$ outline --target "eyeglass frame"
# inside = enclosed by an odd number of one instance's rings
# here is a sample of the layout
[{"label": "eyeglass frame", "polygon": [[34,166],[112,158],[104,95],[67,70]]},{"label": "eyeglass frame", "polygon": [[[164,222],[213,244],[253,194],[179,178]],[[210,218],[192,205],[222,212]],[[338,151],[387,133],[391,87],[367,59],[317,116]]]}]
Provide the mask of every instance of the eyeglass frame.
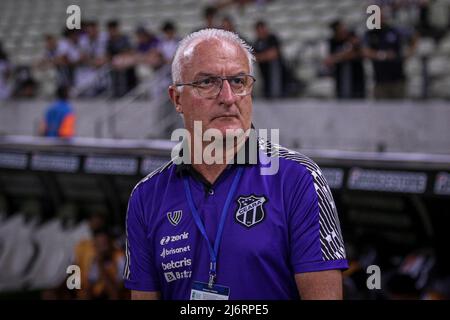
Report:
[{"label": "eyeglass frame", "polygon": [[234,78],[242,76],[246,76],[250,77],[253,81],[251,85],[251,89],[250,92],[242,95],[238,94],[235,93],[230,84],[230,87],[233,93],[234,94],[238,96],[246,96],[252,93],[253,86],[257,79],[253,76],[249,74],[238,74],[240,75],[222,77],[220,76],[206,76],[202,79],[186,83],[175,83],[174,85],[175,87],[186,86],[191,86],[197,89],[199,88],[198,83],[203,80],[209,78],[216,78],[221,80],[221,85],[219,90],[217,94],[210,97],[203,97],[199,92],[199,96],[206,99],[211,98],[215,98],[219,95],[223,88],[223,84],[226,79],[228,81]]}]

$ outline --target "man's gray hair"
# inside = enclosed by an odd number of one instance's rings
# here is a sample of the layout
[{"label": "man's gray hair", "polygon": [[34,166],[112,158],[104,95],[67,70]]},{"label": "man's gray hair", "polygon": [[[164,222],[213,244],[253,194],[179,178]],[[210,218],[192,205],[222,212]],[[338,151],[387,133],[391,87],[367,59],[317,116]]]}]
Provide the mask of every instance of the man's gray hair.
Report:
[{"label": "man's gray hair", "polygon": [[205,40],[214,39],[224,40],[236,45],[243,49],[247,57],[249,66],[250,74],[253,74],[253,63],[255,60],[252,47],[243,40],[235,33],[221,29],[207,28],[191,33],[181,40],[176,51],[172,64],[172,79],[173,83],[180,83],[183,81],[182,76],[182,67],[183,61],[186,55],[186,51],[192,47]]}]

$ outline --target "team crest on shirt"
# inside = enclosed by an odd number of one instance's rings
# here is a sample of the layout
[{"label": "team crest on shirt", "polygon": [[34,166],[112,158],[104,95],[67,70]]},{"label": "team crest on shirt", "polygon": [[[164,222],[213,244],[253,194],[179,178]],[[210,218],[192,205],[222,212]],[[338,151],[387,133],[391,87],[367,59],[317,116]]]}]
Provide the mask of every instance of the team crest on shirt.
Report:
[{"label": "team crest on shirt", "polygon": [[179,211],[169,212],[167,213],[167,217],[169,221],[173,226],[177,226],[180,221],[182,217],[182,210],[177,210]]},{"label": "team crest on shirt", "polygon": [[251,196],[240,196],[237,201],[239,205],[235,214],[235,219],[240,223],[246,227],[249,228],[259,223],[263,220],[265,216],[264,205],[267,201],[267,197],[263,196],[249,195]]}]

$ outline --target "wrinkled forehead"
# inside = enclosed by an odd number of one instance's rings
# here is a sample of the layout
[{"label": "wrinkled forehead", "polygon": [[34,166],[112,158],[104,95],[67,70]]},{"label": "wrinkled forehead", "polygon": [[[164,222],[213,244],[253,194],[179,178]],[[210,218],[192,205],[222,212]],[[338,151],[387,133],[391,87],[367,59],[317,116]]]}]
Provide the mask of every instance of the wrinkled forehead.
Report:
[{"label": "wrinkled forehead", "polygon": [[183,53],[181,61],[182,63],[182,73],[184,76],[186,72],[191,72],[200,67],[206,67],[214,65],[221,66],[225,63],[232,63],[243,67],[245,72],[249,72],[250,67],[248,63],[248,58],[243,48],[237,44],[225,39],[210,38],[208,39],[203,39],[194,41],[187,46]]}]

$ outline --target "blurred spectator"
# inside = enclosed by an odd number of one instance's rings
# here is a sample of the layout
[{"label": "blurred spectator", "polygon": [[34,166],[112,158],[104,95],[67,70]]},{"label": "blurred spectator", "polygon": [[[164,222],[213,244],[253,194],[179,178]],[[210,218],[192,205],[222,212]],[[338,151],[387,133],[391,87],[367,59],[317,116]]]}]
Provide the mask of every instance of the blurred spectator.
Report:
[{"label": "blurred spectator", "polygon": [[48,108],[46,112],[45,116],[40,126],[40,135],[51,137],[55,137],[68,138],[73,137],[75,129],[75,115],[71,105],[69,104],[68,99],[68,87],[62,86],[57,89],[56,97],[57,95],[57,101]]},{"label": "blurred spectator", "polygon": [[57,85],[60,86],[66,86],[70,88],[75,84],[75,70],[80,62],[81,58],[81,52],[78,41],[79,35],[79,31],[75,29],[73,30],[64,29],[63,34],[63,39],[59,40],[57,49],[55,62],[56,62],[58,74]]},{"label": "blurred spectator", "polygon": [[387,288],[387,298],[390,300],[418,300],[420,297],[420,291],[416,288],[414,279],[410,275],[401,273],[400,272],[396,272],[392,274],[386,284]]},{"label": "blurred spectator", "polygon": [[3,49],[2,43],[0,41],[0,101],[6,99],[10,96],[11,90],[10,86],[8,83],[9,78],[11,73],[11,66],[8,57],[6,53]]},{"label": "blurred spectator", "polygon": [[366,94],[365,79],[362,50],[360,40],[354,32],[350,32],[342,21],[336,20],[330,26],[333,33],[332,37],[329,41],[329,55],[324,61],[327,66],[331,68],[335,82],[335,90],[337,98],[343,99],[358,98],[365,98]]},{"label": "blurred spectator", "polygon": [[221,26],[222,29],[235,33],[237,33],[241,39],[242,39],[249,44],[251,43],[242,35],[238,32],[235,26],[235,24],[232,17],[228,15],[224,15],[222,19]]},{"label": "blurred spectator", "polygon": [[160,51],[159,52],[160,39],[151,32],[141,26],[137,28],[136,33],[137,44],[136,47],[136,56],[135,63],[147,65],[151,67],[151,69],[156,70],[160,68],[164,63],[162,55]]},{"label": "blurred spectator", "polygon": [[418,31],[423,35],[428,35],[431,30],[430,19],[429,21],[430,1],[428,0],[419,0],[419,12]]},{"label": "blurred spectator", "polygon": [[106,230],[97,230],[94,234],[94,252],[91,263],[86,271],[88,275],[86,290],[87,294],[86,298],[91,299],[120,299],[125,297],[125,292],[122,281],[122,272],[124,267],[125,261],[123,252],[113,244],[113,240],[110,235]]},{"label": "blurred spectator", "polygon": [[223,17],[222,20],[221,28],[227,31],[228,31],[232,32],[237,33],[232,19],[231,16],[226,15],[226,16]]},{"label": "blurred spectator", "polygon": [[15,66],[13,74],[14,81],[13,96],[17,98],[33,98],[36,94],[37,84],[32,74],[31,67],[25,65]]},{"label": "blurred spectator", "polygon": [[[89,271],[90,267],[93,262],[95,255],[95,249],[94,240],[91,238],[81,240],[76,246],[75,249],[75,264],[79,266],[81,271],[81,290],[77,290],[76,294],[78,299],[86,299],[89,297],[88,284],[88,279]],[[94,212],[89,218],[89,227],[92,235],[106,227],[106,215],[102,212]]]},{"label": "blurred spectator", "polygon": [[381,29],[375,29],[367,31],[365,37],[365,42],[364,55],[372,60],[374,72],[375,90],[374,94],[376,99],[400,99],[405,97],[405,85],[404,62],[405,58],[411,56],[414,52],[416,42],[414,37],[410,42],[408,49],[404,52],[402,47],[404,38],[400,30],[392,26],[387,22],[386,11],[384,10],[381,15]]},{"label": "blurred spectator", "polygon": [[263,96],[266,98],[278,98],[287,96],[292,92],[291,85],[295,80],[287,70],[285,64],[281,51],[280,43],[277,36],[271,33],[264,21],[259,21],[255,24],[256,40],[253,46],[255,52],[255,56],[260,69],[263,80]]},{"label": "blurred spectator", "polygon": [[178,44],[181,39],[177,35],[177,30],[174,23],[171,21],[167,21],[163,23],[161,30],[163,34],[161,41],[160,41],[158,49],[159,49],[166,64],[170,64],[175,54]]},{"label": "blurred spectator", "polygon": [[57,82],[58,76],[56,66],[56,62],[58,42],[56,36],[49,34],[44,34],[43,36],[44,46],[43,50],[40,54],[38,58],[33,62],[33,74],[36,80],[39,85],[39,94],[46,97],[53,97],[55,91],[57,86]]},{"label": "blurred spectator", "polygon": [[102,92],[105,88],[107,84],[99,80],[98,73],[98,68],[104,65],[106,61],[106,46],[108,37],[106,33],[101,33],[99,30],[97,21],[87,21],[84,25],[83,33],[80,35],[79,46],[81,53],[81,62],[76,72],[76,81],[75,81],[77,89],[85,96],[95,96]]},{"label": "blurred spectator", "polygon": [[421,300],[450,300],[450,276],[446,275],[440,275],[442,276],[437,276],[431,281],[429,286],[425,290]]},{"label": "blurred spectator", "polygon": [[93,66],[97,66],[101,65],[105,62],[106,46],[108,38],[107,34],[99,31],[98,24],[96,21],[86,21],[85,26],[84,33],[80,36],[79,45],[80,46],[83,60],[84,63],[87,63]]},{"label": "blurred spectator", "polygon": [[157,47],[159,43],[159,39],[151,32],[141,26],[136,29],[137,46],[136,47],[137,52],[142,53],[146,53],[153,49]]},{"label": "blurred spectator", "polygon": [[203,25],[199,27],[192,31],[197,31],[206,28],[217,28],[216,18],[217,14],[218,11],[216,6],[205,6],[203,10],[204,25]]},{"label": "blurred spectator", "polygon": [[204,18],[206,23],[204,27],[205,28],[214,28],[217,26],[215,20],[217,13],[217,8],[213,6],[208,6],[204,8]]},{"label": "blurred spectator", "polygon": [[45,34],[44,37],[44,51],[40,59],[36,62],[36,67],[40,68],[44,68],[53,67],[55,63],[55,60],[57,56],[58,42],[55,36],[49,34]]},{"label": "blurred spectator", "polygon": [[114,97],[120,97],[124,95],[137,85],[137,79],[134,66],[135,60],[131,44],[127,36],[121,33],[118,21],[113,20],[107,23],[108,33],[107,54],[112,66],[112,88]]}]

